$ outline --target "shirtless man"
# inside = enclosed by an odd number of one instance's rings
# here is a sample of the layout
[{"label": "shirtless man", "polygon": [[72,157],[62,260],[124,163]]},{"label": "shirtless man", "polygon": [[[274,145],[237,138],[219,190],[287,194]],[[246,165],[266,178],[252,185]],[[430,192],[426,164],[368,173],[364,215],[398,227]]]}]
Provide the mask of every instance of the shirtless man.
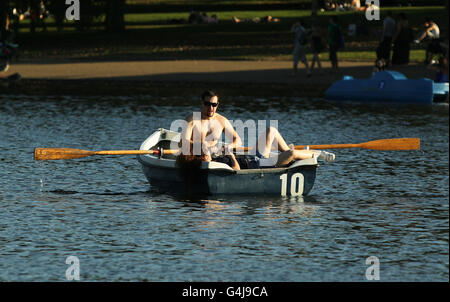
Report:
[{"label": "shirtless man", "polygon": [[[216,93],[212,91],[205,91],[202,95],[202,109],[200,117],[195,118],[195,113],[188,116],[186,120],[188,124],[181,134],[181,140],[179,146],[183,155],[194,155],[201,156],[203,161],[213,161],[224,162],[228,164],[235,170],[239,170],[242,168],[260,168],[262,161],[271,159],[271,151],[274,150],[280,151],[272,165],[279,167],[287,165],[292,161],[316,157],[323,159],[330,162],[335,160],[334,154],[323,151],[311,150],[294,150],[293,146],[289,146],[275,127],[269,127],[264,135],[260,137],[253,148],[256,148],[256,155],[249,160],[247,159],[236,158],[232,151],[242,146],[242,141],[230,122],[227,118],[217,113],[219,103],[219,99]],[[223,132],[227,138],[231,143],[219,149],[219,143],[222,136]]]},{"label": "shirtless man", "polygon": [[219,154],[219,148],[218,143],[221,139],[223,133],[232,143],[222,148],[221,152],[231,156],[234,164],[238,164],[231,150],[242,145],[242,141],[236,132],[228,119],[216,112],[218,108],[219,102],[217,94],[212,91],[206,91],[201,95],[202,105],[201,116],[195,116],[195,112],[186,118],[187,128],[182,131],[180,145],[183,156],[189,154],[202,156],[204,161],[211,161],[213,155]]}]

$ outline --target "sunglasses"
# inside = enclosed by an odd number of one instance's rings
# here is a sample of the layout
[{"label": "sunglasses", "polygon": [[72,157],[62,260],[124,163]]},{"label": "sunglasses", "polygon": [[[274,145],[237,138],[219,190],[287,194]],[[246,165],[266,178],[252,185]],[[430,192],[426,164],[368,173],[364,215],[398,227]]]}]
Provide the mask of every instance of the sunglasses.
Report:
[{"label": "sunglasses", "polygon": [[218,103],[213,103],[208,101],[204,101],[204,106],[209,107],[207,106],[217,107],[218,105]]}]

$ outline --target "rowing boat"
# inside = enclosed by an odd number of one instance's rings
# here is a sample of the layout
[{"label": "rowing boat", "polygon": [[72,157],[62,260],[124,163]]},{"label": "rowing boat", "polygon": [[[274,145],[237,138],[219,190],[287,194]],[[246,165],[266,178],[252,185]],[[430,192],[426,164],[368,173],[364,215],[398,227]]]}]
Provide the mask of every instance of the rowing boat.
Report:
[{"label": "rowing boat", "polygon": [[[202,162],[197,178],[187,186],[176,164],[176,157],[172,155],[138,154],[137,158],[142,166],[143,171],[151,186],[161,191],[176,193],[215,194],[265,194],[299,196],[306,196],[313,187],[318,164],[316,158],[295,161],[285,168],[266,167],[259,169],[244,169],[236,171],[226,164],[217,162]],[[169,149],[180,141],[180,133],[160,128],[148,137],[140,146],[140,150]]]}]

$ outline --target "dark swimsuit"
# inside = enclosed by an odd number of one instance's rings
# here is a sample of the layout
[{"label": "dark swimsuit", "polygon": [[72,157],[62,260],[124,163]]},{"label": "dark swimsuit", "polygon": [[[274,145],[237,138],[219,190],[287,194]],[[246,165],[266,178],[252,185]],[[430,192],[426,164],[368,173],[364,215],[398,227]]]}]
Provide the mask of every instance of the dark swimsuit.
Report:
[{"label": "dark swimsuit", "polygon": [[[246,155],[242,155],[240,156],[236,156],[236,159],[241,169],[260,169],[260,162],[259,164],[260,159],[256,156]],[[212,161],[220,162],[229,165],[231,168],[232,164],[233,166],[231,158],[228,156],[220,156],[216,157],[213,157]]]},{"label": "dark swimsuit", "polygon": [[[236,155],[236,159],[241,169],[257,169],[275,167],[275,163],[267,163],[269,159],[263,155],[257,150],[255,155]],[[213,157],[213,161],[224,163],[232,167],[232,161],[230,157],[221,155],[216,157]],[[263,162],[260,161],[263,160]]]}]

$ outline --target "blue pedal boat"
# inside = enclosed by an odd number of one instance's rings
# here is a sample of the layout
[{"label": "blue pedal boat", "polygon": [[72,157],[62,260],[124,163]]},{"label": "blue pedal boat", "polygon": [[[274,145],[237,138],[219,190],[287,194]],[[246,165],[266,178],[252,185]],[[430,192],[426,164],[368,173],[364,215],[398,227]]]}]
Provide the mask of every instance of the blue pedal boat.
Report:
[{"label": "blue pedal boat", "polygon": [[404,74],[394,71],[381,71],[375,73],[371,78],[365,79],[356,79],[351,76],[344,76],[342,80],[337,81],[330,86],[325,93],[325,99],[332,101],[355,101],[364,103],[369,102],[407,104],[429,105],[435,102],[448,101],[449,83],[436,83],[430,79],[426,78],[416,79],[408,79]]}]

